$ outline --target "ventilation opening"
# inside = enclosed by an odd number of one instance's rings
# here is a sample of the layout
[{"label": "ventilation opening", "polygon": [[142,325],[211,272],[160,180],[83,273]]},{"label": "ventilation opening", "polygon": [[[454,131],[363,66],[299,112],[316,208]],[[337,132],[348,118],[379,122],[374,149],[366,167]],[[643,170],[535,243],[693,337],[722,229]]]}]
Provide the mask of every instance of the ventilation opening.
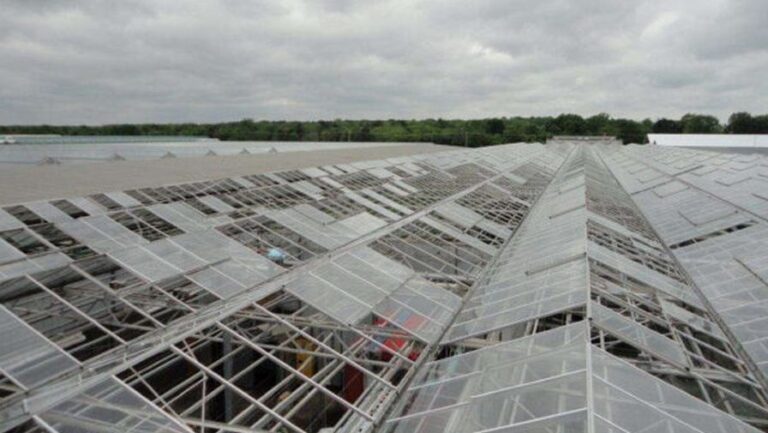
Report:
[{"label": "ventilation opening", "polygon": [[752,221],[741,223],[736,225],[700,236],[696,237],[671,245],[670,244],[670,249],[674,250],[679,248],[683,248],[691,245],[705,241],[709,239],[717,237],[746,229],[756,224],[756,222]]},{"label": "ventilation opening", "polygon": [[151,242],[166,237],[161,233],[140,219],[126,212],[119,212],[110,216],[114,220],[130,230]]},{"label": "ventilation opening", "polygon": [[30,227],[34,231],[71,258],[76,260],[96,255],[94,251],[88,247],[81,244],[75,239],[60,230],[54,224],[46,223]]},{"label": "ventilation opening", "polygon": [[184,234],[184,231],[158,216],[152,212],[146,209],[137,209],[132,212],[132,214],[139,218],[144,222],[167,236],[174,236]]},{"label": "ventilation opening", "polygon": [[89,197],[110,211],[115,210],[121,209],[124,207],[118,203],[104,194],[97,194],[89,196]]},{"label": "ventilation opening", "polygon": [[89,216],[89,214],[72,203],[66,200],[57,200],[50,203],[71,217],[76,219]]},{"label": "ventilation opening", "polygon": [[42,253],[49,251],[49,247],[42,243],[38,239],[25,229],[17,229],[1,232],[0,233],[0,237],[4,240],[23,253],[29,256]]},{"label": "ventilation opening", "polygon": [[129,190],[124,192],[126,193],[126,194],[135,199],[144,205],[151,205],[155,203],[155,201],[149,197],[137,190]]},{"label": "ventilation opening", "polygon": [[218,212],[214,209],[195,198],[192,198],[185,201],[188,205],[199,211],[205,215],[212,215]]},{"label": "ventilation opening", "polygon": [[7,207],[4,210],[25,224],[29,226],[47,223],[47,221],[30,210],[24,206],[20,205]]}]

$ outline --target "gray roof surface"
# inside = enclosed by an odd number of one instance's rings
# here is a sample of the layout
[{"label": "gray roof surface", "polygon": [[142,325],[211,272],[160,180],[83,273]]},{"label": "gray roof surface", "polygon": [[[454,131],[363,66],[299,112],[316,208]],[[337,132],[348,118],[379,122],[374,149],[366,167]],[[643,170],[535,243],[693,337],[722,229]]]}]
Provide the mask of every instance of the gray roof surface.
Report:
[{"label": "gray roof surface", "polygon": [[452,149],[451,147],[428,144],[410,144],[398,146],[340,149],[247,155],[209,156],[205,157],[103,162],[91,164],[63,165],[7,165],[0,168],[0,204],[91,194],[106,191],[120,190],[166,184],[227,177],[271,171],[301,168],[442,151]]}]

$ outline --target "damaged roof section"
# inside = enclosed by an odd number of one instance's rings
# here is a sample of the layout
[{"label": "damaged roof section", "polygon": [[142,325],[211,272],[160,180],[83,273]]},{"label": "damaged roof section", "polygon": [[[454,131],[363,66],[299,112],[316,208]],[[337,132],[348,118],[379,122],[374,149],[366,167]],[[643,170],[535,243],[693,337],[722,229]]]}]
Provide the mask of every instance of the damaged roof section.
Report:
[{"label": "damaged roof section", "polygon": [[[742,192],[732,199],[714,199],[723,183],[741,189],[760,173],[762,161],[738,161],[757,171],[741,181],[730,171],[716,183],[693,182],[687,177],[708,164],[707,156],[644,158],[639,150],[565,140],[550,145],[520,144],[415,155],[138,188],[2,206],[0,220],[0,432],[125,431],[164,432],[489,432],[494,431],[621,432],[663,431],[754,432],[768,427],[768,405],[760,351],[759,320],[738,293],[707,279],[698,257],[716,241],[751,234],[752,251],[735,247],[726,251],[756,285],[763,275],[760,252],[761,207],[746,207]],[[707,215],[671,200],[715,200]]]}]

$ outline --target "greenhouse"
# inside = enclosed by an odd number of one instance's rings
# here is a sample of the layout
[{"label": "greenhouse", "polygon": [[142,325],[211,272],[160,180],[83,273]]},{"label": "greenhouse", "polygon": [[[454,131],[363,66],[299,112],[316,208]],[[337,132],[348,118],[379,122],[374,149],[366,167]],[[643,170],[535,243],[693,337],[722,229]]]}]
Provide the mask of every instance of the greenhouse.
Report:
[{"label": "greenhouse", "polygon": [[765,156],[651,146],[620,146],[615,142],[564,137],[546,144],[517,144],[435,152],[64,197],[2,205],[0,209],[0,432],[235,432],[358,433],[505,432],[598,433],[757,432],[768,431],[768,160]]}]

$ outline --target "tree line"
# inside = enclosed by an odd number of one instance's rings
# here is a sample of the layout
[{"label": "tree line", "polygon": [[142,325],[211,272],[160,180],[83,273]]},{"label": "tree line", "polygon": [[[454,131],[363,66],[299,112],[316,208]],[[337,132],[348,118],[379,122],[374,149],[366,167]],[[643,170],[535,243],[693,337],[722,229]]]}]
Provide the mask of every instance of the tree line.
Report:
[{"label": "tree line", "polygon": [[473,147],[514,142],[542,142],[555,135],[579,135],[614,136],[626,143],[646,143],[648,133],[695,133],[768,134],[768,115],[754,115],[744,112],[731,114],[726,124],[722,124],[716,117],[703,114],[686,114],[679,119],[637,120],[613,117],[604,113],[586,117],[574,114],[540,117],[506,117],[471,120],[442,119],[402,120],[259,121],[247,119],[235,122],[213,123],[123,124],[95,126],[10,125],[0,127],[0,135],[19,134],[102,135],[204,136],[227,141],[331,141],[426,142]]}]

